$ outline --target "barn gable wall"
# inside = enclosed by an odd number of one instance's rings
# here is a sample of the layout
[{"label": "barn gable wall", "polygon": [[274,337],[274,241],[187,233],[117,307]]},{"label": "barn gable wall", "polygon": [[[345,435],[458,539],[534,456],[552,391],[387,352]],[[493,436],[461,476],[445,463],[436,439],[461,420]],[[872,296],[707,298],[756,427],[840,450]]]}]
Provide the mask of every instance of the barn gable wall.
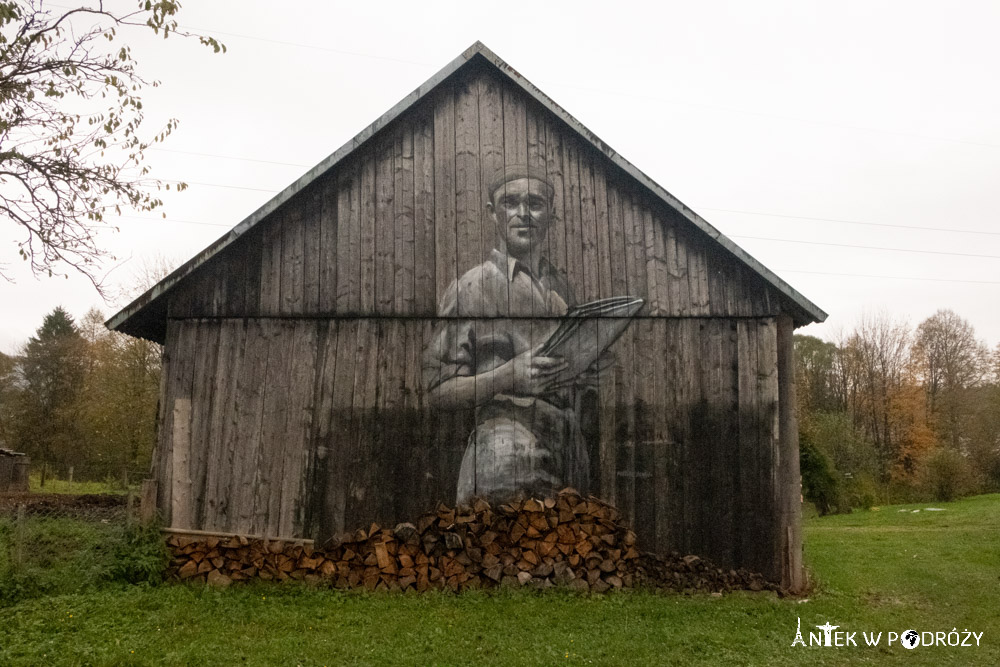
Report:
[{"label": "barn gable wall", "polygon": [[546,176],[555,186],[555,207],[560,219],[547,238],[549,258],[566,276],[580,302],[627,294],[646,298],[645,315],[683,317],[756,317],[777,315],[782,305],[778,293],[752,270],[736,260],[675,211],[640,186],[552,114],[496,72],[474,68],[452,78],[341,163],[209,261],[169,294],[168,317],[290,316],[434,316],[442,295],[456,278],[483,261],[495,245],[496,233],[484,210],[488,178],[505,165],[524,164]]},{"label": "barn gable wall", "polygon": [[[459,472],[476,419],[474,411],[431,406],[426,377],[428,343],[443,324],[438,307],[450,285],[486,259],[498,239],[484,208],[490,176],[505,165],[524,164],[552,181],[558,219],[545,240],[547,257],[574,291],[577,303],[627,294],[645,299],[643,310],[611,348],[615,364],[600,375],[596,390],[581,392],[576,410],[589,452],[591,491],[616,504],[633,523],[644,548],[702,554],[726,566],[748,566],[786,584],[798,577],[797,448],[788,399],[791,321],[784,296],[504,77],[487,68],[463,68],[382,131],[198,268],[169,291],[160,436],[155,465],[159,506],[170,527],[282,537],[323,537],[375,521],[383,525],[409,519],[440,501],[454,501]],[[511,328],[511,314],[502,306],[481,321],[497,332]],[[482,310],[459,302],[455,318]]]}]

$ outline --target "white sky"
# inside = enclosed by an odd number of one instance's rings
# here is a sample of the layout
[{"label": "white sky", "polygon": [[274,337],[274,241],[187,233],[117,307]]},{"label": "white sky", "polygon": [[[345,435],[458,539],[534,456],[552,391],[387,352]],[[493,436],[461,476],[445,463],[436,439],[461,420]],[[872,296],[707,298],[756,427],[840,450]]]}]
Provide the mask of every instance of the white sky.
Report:
[{"label": "white sky", "polygon": [[[228,54],[216,55],[192,41],[136,39],[134,50],[144,74],[163,83],[144,96],[150,132],[169,117],[180,118],[180,127],[161,150],[148,153],[155,176],[188,181],[188,191],[167,197],[168,221],[122,219],[120,234],[102,230],[100,240],[124,263],[111,273],[108,284],[129,286],[143,263],[160,256],[176,266],[195,254],[349,139],[479,39],[626,158],[830,314],[828,321],[798,331],[830,339],[851,328],[863,311],[884,310],[915,325],[939,308],[950,308],[969,320],[992,348],[1000,338],[1000,2],[938,3],[906,1],[777,2],[408,2],[188,2],[179,16],[182,25],[214,34],[228,45]],[[0,351],[13,352],[38,328],[44,314],[61,304],[77,317],[96,304],[109,316],[125,303],[104,304],[83,277],[36,279],[24,270],[7,224],[0,226],[0,259],[17,283],[0,283]],[[912,252],[848,248],[825,244],[907,249]],[[903,227],[864,226],[845,220]]]}]

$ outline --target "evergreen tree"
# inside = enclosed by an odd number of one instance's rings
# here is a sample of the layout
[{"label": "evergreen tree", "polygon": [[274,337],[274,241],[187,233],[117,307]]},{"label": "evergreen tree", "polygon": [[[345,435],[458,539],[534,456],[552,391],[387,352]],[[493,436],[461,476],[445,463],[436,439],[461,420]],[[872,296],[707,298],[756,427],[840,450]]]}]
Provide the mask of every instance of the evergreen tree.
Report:
[{"label": "evergreen tree", "polygon": [[60,306],[44,317],[42,324],[24,348],[22,362],[23,386],[20,392],[20,408],[18,417],[18,441],[21,448],[43,464],[43,471],[48,463],[72,464],[83,455],[77,445],[79,429],[77,410],[77,400],[83,383],[85,360],[84,341],[69,314]]}]

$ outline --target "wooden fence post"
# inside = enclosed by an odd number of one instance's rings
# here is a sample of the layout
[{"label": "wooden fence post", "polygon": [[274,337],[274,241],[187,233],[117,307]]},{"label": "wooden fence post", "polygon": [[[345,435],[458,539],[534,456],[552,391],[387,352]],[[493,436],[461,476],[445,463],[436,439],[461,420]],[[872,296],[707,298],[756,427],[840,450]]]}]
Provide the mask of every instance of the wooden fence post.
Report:
[{"label": "wooden fence post", "polygon": [[15,533],[15,566],[19,571],[23,565],[23,558],[25,535],[25,503],[19,503],[17,511]]}]

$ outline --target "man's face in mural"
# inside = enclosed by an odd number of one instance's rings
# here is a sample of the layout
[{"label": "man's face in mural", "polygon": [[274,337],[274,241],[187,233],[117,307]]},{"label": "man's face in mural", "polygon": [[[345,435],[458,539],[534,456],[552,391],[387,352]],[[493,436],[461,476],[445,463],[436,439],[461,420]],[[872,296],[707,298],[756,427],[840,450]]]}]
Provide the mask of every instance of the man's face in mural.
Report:
[{"label": "man's face in mural", "polygon": [[487,210],[497,226],[499,232],[505,240],[508,252],[514,257],[526,257],[543,241],[554,218],[552,208],[552,191],[544,181],[531,178],[519,178],[508,181],[492,193],[491,201],[487,205]]}]

